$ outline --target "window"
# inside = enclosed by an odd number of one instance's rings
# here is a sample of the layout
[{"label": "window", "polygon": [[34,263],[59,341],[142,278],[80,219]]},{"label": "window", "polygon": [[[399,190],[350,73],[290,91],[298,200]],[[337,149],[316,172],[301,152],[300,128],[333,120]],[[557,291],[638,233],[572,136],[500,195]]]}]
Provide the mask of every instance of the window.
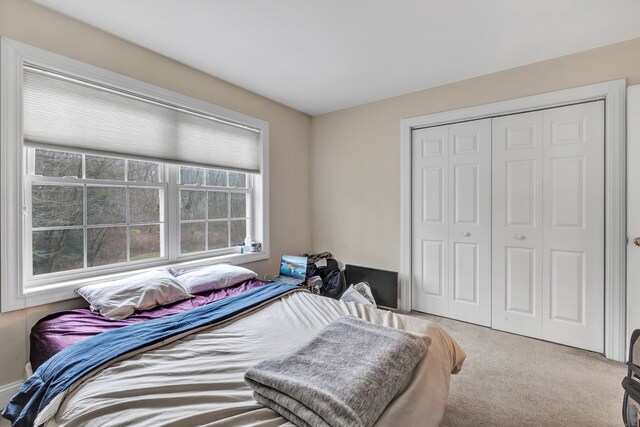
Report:
[{"label": "window", "polygon": [[[159,266],[190,265],[220,262],[245,263],[269,257],[268,218],[268,123],[263,121],[3,38],[2,84],[0,92],[5,114],[1,116],[0,185],[3,203],[0,208],[2,292],[2,312],[74,297],[73,288]],[[242,252],[240,247],[247,238],[263,245],[259,253]]]},{"label": "window", "polygon": [[[25,222],[27,251],[31,253],[31,261],[29,278],[57,277],[74,274],[78,271],[120,265],[133,265],[168,259],[167,253],[176,253],[175,261],[186,255],[211,253],[216,254],[237,252],[237,247],[253,237],[251,226],[251,174],[244,173],[53,150],[26,148],[27,172],[24,182],[27,205]],[[178,238],[167,238],[166,221],[179,224]],[[180,218],[167,217],[167,204],[177,205]],[[172,172],[178,172],[178,181],[171,180]],[[169,251],[169,246],[173,241],[178,246]],[[167,192],[168,185],[175,187],[176,191]],[[168,194],[180,195],[172,200]]]},{"label": "window", "polygon": [[251,191],[247,186],[247,174],[181,166],[179,191],[180,197],[180,250],[182,254],[194,252],[209,251],[242,245],[251,234],[250,229],[249,202],[251,198]]},{"label": "window", "polygon": [[138,262],[165,258],[165,212],[166,184],[162,178],[164,174],[164,165],[158,163],[76,153],[27,148],[28,175],[25,179],[27,246],[31,251],[31,277],[111,265]]}]

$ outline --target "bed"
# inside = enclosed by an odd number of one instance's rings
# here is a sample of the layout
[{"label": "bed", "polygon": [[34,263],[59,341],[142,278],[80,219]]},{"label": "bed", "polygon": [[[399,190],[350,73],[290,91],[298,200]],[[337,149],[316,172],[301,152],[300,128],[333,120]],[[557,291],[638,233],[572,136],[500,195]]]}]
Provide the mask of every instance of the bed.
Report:
[{"label": "bed", "polygon": [[133,315],[125,319],[116,321],[106,319],[100,315],[92,312],[89,308],[83,308],[56,312],[48,315],[39,320],[30,331],[30,365],[26,368],[27,372],[34,371],[47,360],[62,350],[85,339],[106,331],[141,322],[180,313],[218,301],[266,285],[267,282],[256,279],[249,279],[238,284],[224,289],[216,289],[196,294],[193,298],[167,305],[159,306],[147,311],[138,311]]},{"label": "bed", "polygon": [[[34,423],[52,426],[93,425],[268,426],[292,425],[276,413],[257,403],[252,397],[252,391],[244,381],[244,373],[258,362],[295,348],[311,338],[333,320],[349,314],[379,324],[428,335],[432,341],[426,355],[415,369],[412,377],[378,419],[376,426],[416,425],[437,426],[441,422],[448,397],[450,375],[461,370],[465,357],[463,349],[439,326],[421,319],[317,296],[297,288],[278,284],[253,283],[252,288],[195,308],[105,332],[82,340],[62,350],[43,364],[27,382],[28,386],[11,400],[23,404],[36,386],[61,384],[60,377],[46,377],[56,370],[68,372],[77,369],[80,375],[72,381],[58,386],[50,400],[37,401]],[[118,335],[133,334],[161,323],[176,332],[127,351],[107,361],[103,360],[80,371],[85,359],[98,359],[112,350],[109,341],[118,342]],[[196,324],[203,309],[215,320],[208,323]],[[75,351],[83,356],[73,363],[61,360]],[[250,301],[239,309],[230,309],[237,301]],[[183,323],[191,323],[190,330],[182,330]],[[177,326],[171,323],[180,318],[186,319]]]}]

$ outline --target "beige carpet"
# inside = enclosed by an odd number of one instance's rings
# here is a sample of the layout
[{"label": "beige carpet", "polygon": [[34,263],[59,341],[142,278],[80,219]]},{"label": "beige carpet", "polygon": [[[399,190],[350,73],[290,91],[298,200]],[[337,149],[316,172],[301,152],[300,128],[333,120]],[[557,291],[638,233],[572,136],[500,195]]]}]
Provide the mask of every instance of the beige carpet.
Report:
[{"label": "beige carpet", "polygon": [[623,391],[620,384],[626,373],[625,364],[611,361],[598,354],[494,330],[448,319],[414,312],[413,315],[423,317],[441,325],[464,348],[468,355],[462,373],[453,376],[449,401],[442,426],[623,426],[621,414]]}]

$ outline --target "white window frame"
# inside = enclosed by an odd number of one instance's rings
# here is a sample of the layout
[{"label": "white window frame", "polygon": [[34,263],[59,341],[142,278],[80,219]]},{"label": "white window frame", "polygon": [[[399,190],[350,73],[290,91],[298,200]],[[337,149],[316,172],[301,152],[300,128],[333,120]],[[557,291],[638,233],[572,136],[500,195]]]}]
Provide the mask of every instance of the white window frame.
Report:
[{"label": "white window frame", "polygon": [[[160,267],[195,266],[226,262],[242,264],[270,258],[269,219],[269,122],[240,113],[156,86],[2,37],[0,41],[0,194],[2,201],[0,208],[0,311],[5,312],[78,297],[73,291],[81,286],[124,277]],[[119,265],[94,271],[85,270],[72,279],[56,281],[45,281],[38,285],[26,287],[25,263],[32,263],[26,256],[23,219],[29,207],[23,190],[27,164],[24,153],[22,107],[23,66],[24,62],[54,70],[69,73],[95,82],[163,101],[182,107],[245,124],[260,130],[260,174],[252,175],[247,189],[225,188],[225,191],[247,191],[253,193],[247,211],[251,226],[250,232],[254,239],[262,245],[262,251],[241,254],[236,251],[225,250],[184,255],[175,252],[177,245],[169,241],[167,257],[137,269],[130,265]],[[175,203],[166,203],[165,218],[165,234],[169,240],[179,235],[179,222],[170,222],[167,218],[179,218],[179,206]],[[167,200],[179,200],[176,194],[169,194],[179,190],[176,172],[167,174]],[[170,167],[169,170],[177,171],[179,167]]]}]

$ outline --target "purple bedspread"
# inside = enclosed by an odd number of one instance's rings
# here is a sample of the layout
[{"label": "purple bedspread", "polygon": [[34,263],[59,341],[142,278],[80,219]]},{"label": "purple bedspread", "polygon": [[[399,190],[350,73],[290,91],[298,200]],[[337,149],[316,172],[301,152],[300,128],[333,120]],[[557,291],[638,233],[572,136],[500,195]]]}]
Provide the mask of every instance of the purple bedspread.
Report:
[{"label": "purple bedspread", "polygon": [[62,311],[50,314],[39,320],[31,330],[30,339],[30,362],[34,371],[43,363],[55,354],[65,348],[85,339],[105,331],[148,320],[183,312],[198,307],[265,285],[266,282],[255,279],[251,279],[229,288],[196,294],[194,298],[159,307],[146,311],[137,311],[128,318],[116,321],[108,320],[98,314],[92,313],[89,308],[84,308]]}]

